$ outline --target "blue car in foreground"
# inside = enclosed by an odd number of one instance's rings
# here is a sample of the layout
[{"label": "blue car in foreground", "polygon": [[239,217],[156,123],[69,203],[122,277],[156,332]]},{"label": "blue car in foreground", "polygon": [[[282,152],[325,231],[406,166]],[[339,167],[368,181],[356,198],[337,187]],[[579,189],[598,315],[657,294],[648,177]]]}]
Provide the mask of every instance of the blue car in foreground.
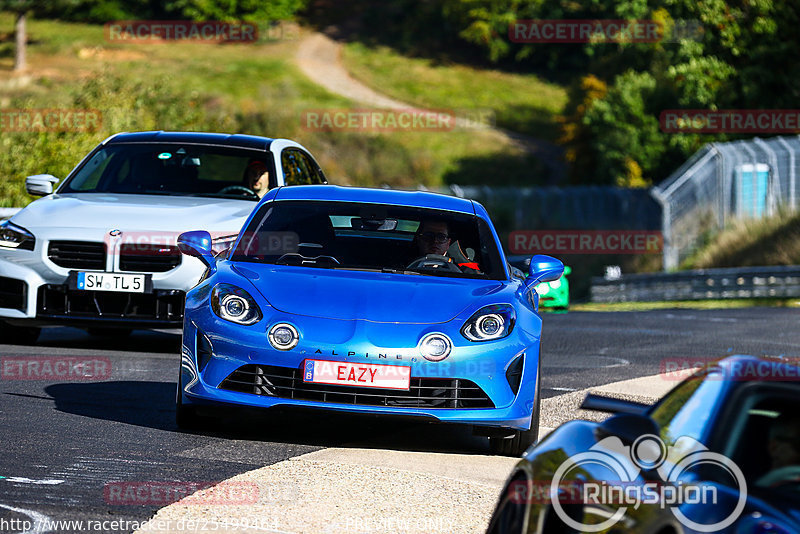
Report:
[{"label": "blue car in foreground", "polygon": [[473,425],[476,433],[488,437],[495,453],[518,455],[537,439],[539,418],[541,322],[535,285],[560,278],[564,264],[548,256],[534,256],[527,280],[512,274],[486,210],[476,202],[438,194],[317,185],[278,188],[267,193],[252,214],[227,254],[212,256],[210,236],[204,231],[187,232],[178,238],[181,252],[200,258],[208,267],[200,283],[187,293],[177,405],[177,423],[185,428],[198,424],[204,407],[232,405],[267,408],[293,406],[362,413],[409,416]]},{"label": "blue car in foreground", "polygon": [[581,532],[648,534],[727,533],[732,534],[790,534],[800,532],[800,393],[800,369],[797,358],[735,355],[714,361],[703,358],[666,358],[662,379],[686,378],[653,405],[589,394],[581,408],[615,414],[601,423],[575,419],[562,425],[525,453],[510,475],[496,505],[487,534],[541,534]]}]

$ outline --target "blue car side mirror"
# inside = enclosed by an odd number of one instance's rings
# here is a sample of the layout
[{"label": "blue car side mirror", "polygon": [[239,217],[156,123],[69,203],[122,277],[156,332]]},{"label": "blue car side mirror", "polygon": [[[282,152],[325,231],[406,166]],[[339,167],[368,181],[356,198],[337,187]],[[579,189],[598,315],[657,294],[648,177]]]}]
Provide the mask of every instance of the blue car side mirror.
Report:
[{"label": "blue car side mirror", "polygon": [[557,280],[561,277],[564,271],[564,265],[560,260],[546,255],[536,255],[531,258],[529,269],[529,275],[526,281],[526,287],[531,288],[540,283],[545,282],[549,282]]},{"label": "blue car side mirror", "polygon": [[204,230],[192,231],[182,233],[178,238],[178,248],[184,254],[199,258],[208,268],[214,268],[216,261],[212,252],[212,241],[210,233]]}]

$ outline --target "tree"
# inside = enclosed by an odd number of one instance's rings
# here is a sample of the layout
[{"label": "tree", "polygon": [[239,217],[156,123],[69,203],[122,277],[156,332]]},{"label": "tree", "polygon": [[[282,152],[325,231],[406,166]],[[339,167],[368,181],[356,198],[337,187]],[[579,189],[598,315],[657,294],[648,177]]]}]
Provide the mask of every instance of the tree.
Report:
[{"label": "tree", "polygon": [[236,0],[221,2],[214,0],[170,0],[163,6],[170,13],[194,20],[245,21],[271,21],[291,19],[297,11],[305,6],[305,0],[274,0],[266,2],[262,0]]},{"label": "tree", "polygon": [[0,10],[9,11],[15,15],[15,56],[14,71],[22,71],[26,69],[27,65],[26,57],[27,43],[27,39],[26,22],[28,13],[34,8],[37,2],[30,0],[0,0]]},{"label": "tree", "polygon": [[62,8],[67,9],[77,3],[78,0],[54,0],[50,1],[32,0],[0,0],[0,10],[10,12],[14,14],[16,18],[15,27],[15,58],[14,71],[24,71],[27,67],[27,20],[29,15],[37,13],[50,11]]}]

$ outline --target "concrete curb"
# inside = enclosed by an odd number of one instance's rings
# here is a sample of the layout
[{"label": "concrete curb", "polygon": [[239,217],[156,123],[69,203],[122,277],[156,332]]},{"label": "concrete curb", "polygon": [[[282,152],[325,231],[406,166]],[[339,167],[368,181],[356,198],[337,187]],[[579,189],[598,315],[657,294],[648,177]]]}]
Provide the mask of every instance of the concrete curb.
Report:
[{"label": "concrete curb", "polygon": [[[162,509],[136,533],[262,532],[327,533],[469,533],[485,531],[499,493],[507,477],[517,463],[517,458],[481,455],[357,448],[328,448],[303,455],[233,477],[223,483],[258,484],[258,498],[246,503],[216,503],[206,495],[215,488],[204,490]],[[670,390],[677,382],[654,375],[573,392],[542,400],[542,423],[556,425],[566,420],[580,418],[603,419],[603,414],[579,410],[578,406],[588,392],[652,402]],[[552,430],[552,426],[541,426],[540,439]]]}]

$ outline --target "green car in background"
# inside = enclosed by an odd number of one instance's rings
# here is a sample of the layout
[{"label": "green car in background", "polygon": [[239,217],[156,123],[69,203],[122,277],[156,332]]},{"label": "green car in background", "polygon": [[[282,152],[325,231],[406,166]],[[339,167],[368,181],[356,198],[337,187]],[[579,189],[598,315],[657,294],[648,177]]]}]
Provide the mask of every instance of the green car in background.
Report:
[{"label": "green car in background", "polygon": [[[569,285],[567,277],[571,272],[571,267],[565,266],[563,275],[557,280],[550,282],[543,282],[536,286],[536,290],[540,297],[539,302],[540,308],[544,308],[561,309],[566,310],[569,306]],[[527,277],[528,267],[530,260],[530,256],[509,256],[508,260],[511,267],[519,270],[524,277]]]}]

